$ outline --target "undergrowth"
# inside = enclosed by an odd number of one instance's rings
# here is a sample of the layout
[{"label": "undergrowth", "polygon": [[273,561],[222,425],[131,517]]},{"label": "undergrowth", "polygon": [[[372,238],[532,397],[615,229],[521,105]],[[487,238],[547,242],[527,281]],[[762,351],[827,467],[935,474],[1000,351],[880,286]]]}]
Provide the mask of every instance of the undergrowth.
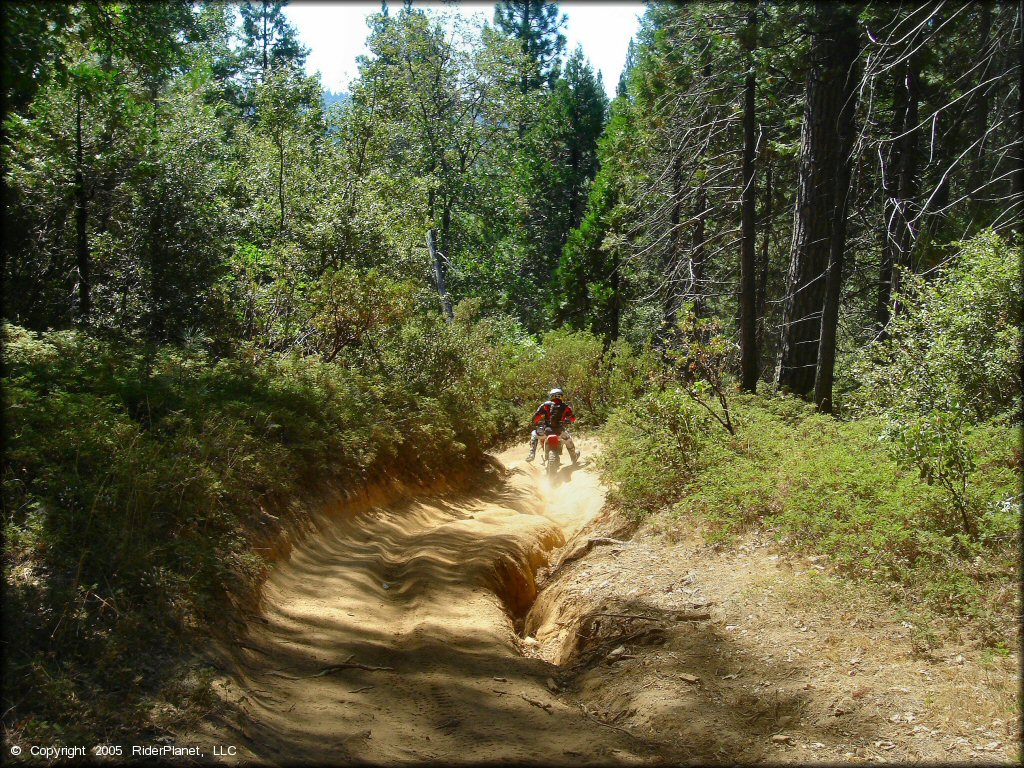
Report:
[{"label": "undergrowth", "polygon": [[[726,544],[753,528],[771,533],[782,545],[797,551],[826,555],[835,571],[853,578],[870,580],[888,589],[894,598],[920,601],[934,611],[950,616],[993,621],[992,628],[1015,615],[1017,548],[1019,533],[1019,426],[1004,417],[974,426],[967,440],[979,459],[967,485],[968,503],[977,525],[976,536],[966,536],[943,488],[925,483],[918,472],[898,465],[883,439],[885,423],[876,416],[845,422],[817,413],[811,405],[792,396],[734,396],[732,405],[737,428],[735,437],[708,421],[681,392],[670,387],[639,402],[639,410],[650,417],[638,423],[636,406],[615,411],[604,431],[607,448],[602,469],[613,486],[611,499],[633,515],[668,514],[683,524],[695,524],[708,542]],[[1006,640],[993,633],[992,643]]]},{"label": "undergrowth", "polygon": [[640,364],[622,344],[606,353],[599,337],[559,331],[533,343],[512,320],[479,317],[470,301],[458,307],[454,324],[430,314],[412,314],[325,356],[275,352],[243,344],[217,357],[204,346],[159,346],[75,330],[34,333],[14,325],[4,325],[6,459],[3,472],[5,599],[4,727],[8,741],[113,740],[168,731],[212,702],[208,695],[209,670],[194,660],[195,641],[253,605],[267,571],[267,552],[283,528],[323,501],[325,492],[352,492],[379,482],[424,483],[470,471],[489,446],[513,436],[526,439],[530,415],[552,385],[580,392],[577,408],[582,422],[593,421],[643,384]]},{"label": "undergrowth", "polygon": [[190,629],[221,623],[228,604],[252,604],[268,566],[257,547],[273,540],[297,506],[329,488],[348,490],[390,478],[416,482],[451,475],[480,457],[486,447],[520,421],[512,404],[490,394],[505,384],[492,373],[503,358],[502,341],[482,324],[447,325],[424,317],[408,323],[367,361],[341,357],[329,364],[316,357],[244,351],[217,360],[200,347],[161,347],[100,339],[78,330],[36,334],[10,325],[4,327],[6,459],[3,474],[6,595],[5,606],[5,728],[29,740],[136,737],[168,725],[203,698],[203,668],[187,663]]},{"label": "undergrowth", "polygon": [[[827,555],[837,573],[882,584],[898,601],[914,601],[946,616],[981,620],[991,643],[1006,642],[1005,630],[1016,618],[1021,495],[1020,248],[988,231],[957,245],[942,267],[927,279],[908,274],[898,295],[899,308],[883,337],[860,348],[843,364],[838,402],[842,419],[817,413],[811,404],[790,395],[729,395],[728,356],[708,354],[731,345],[713,332],[681,334],[690,340],[677,361],[667,366],[658,390],[612,415],[605,431],[608,447],[603,471],[614,487],[611,498],[637,516],[664,511],[697,524],[710,542],[726,542],[753,526],[769,532],[791,549]],[[716,386],[721,406],[732,411],[734,430],[727,431],[694,389],[693,379],[704,368],[705,387]]]}]

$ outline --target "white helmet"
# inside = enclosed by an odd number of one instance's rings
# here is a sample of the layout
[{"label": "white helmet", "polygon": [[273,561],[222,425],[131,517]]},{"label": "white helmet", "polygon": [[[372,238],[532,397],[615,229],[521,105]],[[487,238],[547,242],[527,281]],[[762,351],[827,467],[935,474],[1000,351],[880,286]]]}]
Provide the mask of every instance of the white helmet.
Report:
[{"label": "white helmet", "polygon": [[558,388],[552,388],[549,393],[549,400],[559,399],[563,399],[563,393],[562,389]]}]

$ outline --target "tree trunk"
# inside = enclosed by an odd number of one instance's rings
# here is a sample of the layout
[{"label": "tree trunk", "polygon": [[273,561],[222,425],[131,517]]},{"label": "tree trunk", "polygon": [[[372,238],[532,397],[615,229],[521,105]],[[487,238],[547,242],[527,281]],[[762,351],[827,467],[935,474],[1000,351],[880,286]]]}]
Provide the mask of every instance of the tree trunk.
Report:
[{"label": "tree trunk", "polygon": [[[529,62],[531,60],[529,47],[530,33],[530,3],[528,0],[522,4],[522,18],[520,35],[521,37],[521,46],[525,61]],[[530,88],[530,84],[528,72],[524,70],[521,77],[521,91],[523,95],[528,95]],[[525,126],[520,126],[520,136],[522,136]]]},{"label": "tree trunk", "polygon": [[846,77],[842,84],[842,106],[837,124],[839,151],[837,172],[835,178],[834,208],[829,246],[829,261],[818,348],[814,400],[820,411],[830,413],[833,409],[833,389],[837,334],[846,238],[846,222],[851,178],[852,152],[854,143],[857,90],[856,63],[859,50],[859,37],[855,16],[837,28],[834,43],[836,47],[837,64],[846,71]]},{"label": "tree trunk", "polygon": [[[705,276],[707,268],[706,259],[706,221],[708,210],[708,196],[706,182],[702,179],[706,178],[706,160],[702,156],[700,160],[702,181],[697,192],[697,199],[694,215],[695,220],[690,263],[690,283],[689,290],[693,300],[693,313],[697,318],[705,314]],[[705,61],[702,70],[705,82],[711,82],[712,69],[710,61]],[[709,110],[705,106],[703,122],[707,124],[709,117]]]},{"label": "tree trunk", "polygon": [[[984,177],[985,141],[987,134],[990,103],[987,85],[972,94],[969,117],[970,127],[970,138],[978,143],[971,152],[967,186],[967,192],[971,211],[976,217],[979,212],[979,199]],[[979,6],[979,45],[978,52],[986,63],[979,70],[976,85],[980,86],[988,78],[991,61],[991,42],[992,6],[990,2],[981,2]]]},{"label": "tree trunk", "polygon": [[268,27],[268,17],[269,15],[268,0],[263,0],[262,7],[263,22],[262,45],[262,61],[263,81],[265,81],[269,67],[269,50]]},{"label": "tree trunk", "polygon": [[1016,206],[1014,221],[1014,227],[1019,236],[1024,237],[1024,0],[1019,0],[1017,26],[1019,38],[1017,42],[1018,62],[1018,97],[1017,120],[1017,138],[1015,144],[1016,161],[1013,178],[1013,197],[1012,204]]},{"label": "tree trunk", "polygon": [[612,343],[618,339],[620,331],[620,281],[619,270],[620,266],[618,254],[614,252],[612,258],[613,259],[611,277],[612,298],[610,312],[610,326],[609,339]]},{"label": "tree trunk", "polygon": [[876,306],[877,340],[883,340],[887,335],[887,327],[890,317],[890,307],[894,266],[898,261],[898,243],[899,169],[901,165],[901,153],[902,139],[898,138],[906,127],[907,92],[906,86],[907,68],[905,62],[893,72],[893,101],[894,109],[891,127],[891,139],[888,143],[881,172],[883,190],[884,240],[881,257],[879,280],[879,289]]},{"label": "tree trunk", "polygon": [[755,167],[756,135],[755,78],[753,52],[756,48],[757,23],[756,4],[748,15],[748,28],[751,38],[746,76],[743,120],[744,132],[744,145],[742,171],[743,186],[741,206],[740,320],[741,374],[741,389],[755,393],[758,377],[758,354],[756,332],[756,230],[755,226],[756,202]]},{"label": "tree trunk", "polygon": [[87,233],[88,205],[84,179],[82,127],[82,97],[80,89],[77,95],[76,118],[76,159],[75,182],[76,216],[76,254],[78,278],[79,313],[84,319],[89,316],[91,308],[91,298],[89,269],[90,265],[90,252]]},{"label": "tree trunk", "polygon": [[682,257],[683,246],[682,231],[680,225],[682,218],[682,161],[681,154],[677,153],[673,160],[672,185],[673,202],[670,217],[670,228],[671,234],[662,267],[665,281],[665,296],[663,308],[663,329],[668,337],[674,334],[678,316],[677,274]]},{"label": "tree trunk", "polygon": [[698,190],[690,265],[690,292],[693,298],[693,311],[695,316],[699,317],[703,316],[705,311],[704,280],[706,269],[706,219],[708,208],[706,187],[702,183]]},{"label": "tree trunk", "polygon": [[819,0],[814,6],[800,155],[789,274],[776,379],[778,386],[785,386],[798,395],[808,395],[814,389],[818,347],[836,202],[836,182],[841,156],[838,126],[844,102],[844,88],[851,62],[846,41],[857,18],[848,8]]},{"label": "tree trunk", "polygon": [[[914,209],[917,192],[917,147],[920,131],[917,125],[919,120],[920,60],[919,55],[911,55],[906,71],[906,107],[900,149],[898,196],[893,214],[894,226],[894,265],[901,268],[910,268],[912,264],[910,256],[916,237],[917,218]],[[899,285],[899,270],[894,268],[890,282],[892,295],[897,297],[892,306],[893,313],[898,314],[901,307],[898,299]]]},{"label": "tree trunk", "polygon": [[447,290],[446,279],[446,270],[441,253],[438,250],[436,242],[436,230],[430,228],[427,234],[427,244],[432,262],[436,286],[441,299],[443,312],[447,322],[452,322],[454,315],[451,300]]},{"label": "tree trunk", "polygon": [[773,232],[773,192],[772,175],[773,169],[770,161],[765,163],[764,207],[761,215],[762,227],[762,241],[760,270],[758,280],[756,315],[761,321],[759,330],[758,347],[762,347],[765,331],[764,325],[767,305],[767,287],[770,263],[770,239]]},{"label": "tree trunk", "polygon": [[283,233],[285,226],[285,196],[284,173],[284,139],[283,136],[278,139],[279,163],[279,209],[280,213],[279,230]]}]

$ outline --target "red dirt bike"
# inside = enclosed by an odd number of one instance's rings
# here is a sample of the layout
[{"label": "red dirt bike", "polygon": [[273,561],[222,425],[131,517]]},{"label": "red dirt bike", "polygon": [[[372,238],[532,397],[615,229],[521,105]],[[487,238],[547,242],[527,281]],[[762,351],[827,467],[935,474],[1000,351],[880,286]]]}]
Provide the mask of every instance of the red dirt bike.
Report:
[{"label": "red dirt bike", "polygon": [[550,427],[546,427],[539,436],[540,442],[541,455],[544,459],[544,463],[546,468],[546,473],[549,478],[554,478],[557,474],[559,469],[563,447],[563,441],[560,436],[553,431]]}]

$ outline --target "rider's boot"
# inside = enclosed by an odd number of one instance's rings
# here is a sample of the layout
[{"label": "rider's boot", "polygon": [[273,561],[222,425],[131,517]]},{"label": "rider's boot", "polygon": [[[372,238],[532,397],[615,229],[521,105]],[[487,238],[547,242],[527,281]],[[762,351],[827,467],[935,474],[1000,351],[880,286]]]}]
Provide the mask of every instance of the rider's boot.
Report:
[{"label": "rider's boot", "polygon": [[579,451],[571,447],[569,450],[570,457],[574,465],[578,463],[579,458],[580,454]]},{"label": "rider's boot", "polygon": [[527,462],[531,462],[534,460],[536,451],[535,452],[535,448],[531,447],[531,449],[526,459]]}]

